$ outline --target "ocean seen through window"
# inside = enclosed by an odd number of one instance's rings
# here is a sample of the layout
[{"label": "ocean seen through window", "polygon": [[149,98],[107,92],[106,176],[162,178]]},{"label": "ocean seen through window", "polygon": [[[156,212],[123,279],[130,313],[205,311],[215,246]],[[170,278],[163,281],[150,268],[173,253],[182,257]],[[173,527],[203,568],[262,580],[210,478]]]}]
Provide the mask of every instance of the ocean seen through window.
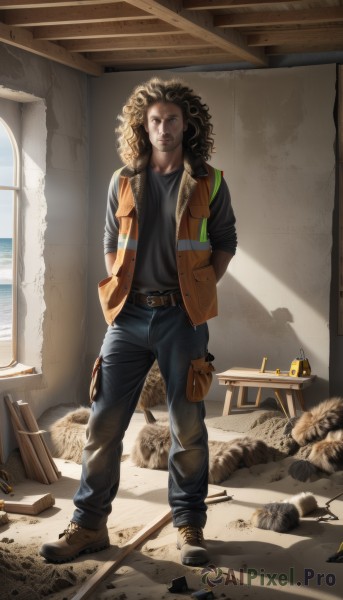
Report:
[{"label": "ocean seen through window", "polygon": [[14,292],[15,288],[14,250],[16,205],[18,189],[17,182],[17,159],[15,143],[7,126],[0,117],[0,367],[6,367],[14,362],[15,320],[14,310],[15,306]]}]

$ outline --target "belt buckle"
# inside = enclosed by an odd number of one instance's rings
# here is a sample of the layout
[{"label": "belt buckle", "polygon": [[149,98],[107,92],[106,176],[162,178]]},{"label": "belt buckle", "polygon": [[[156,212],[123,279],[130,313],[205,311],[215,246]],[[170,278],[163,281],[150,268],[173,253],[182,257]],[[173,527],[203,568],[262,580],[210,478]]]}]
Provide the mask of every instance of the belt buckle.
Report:
[{"label": "belt buckle", "polygon": [[153,296],[147,296],[146,299],[146,303],[150,308],[155,306],[156,304],[156,298]]}]

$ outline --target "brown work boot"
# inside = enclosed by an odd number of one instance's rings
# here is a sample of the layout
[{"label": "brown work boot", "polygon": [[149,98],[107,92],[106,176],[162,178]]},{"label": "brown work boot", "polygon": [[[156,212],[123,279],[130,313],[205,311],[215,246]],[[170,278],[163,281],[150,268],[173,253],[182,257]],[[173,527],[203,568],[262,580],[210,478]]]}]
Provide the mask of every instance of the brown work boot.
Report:
[{"label": "brown work boot", "polygon": [[99,551],[109,546],[109,538],[106,525],[99,530],[92,530],[84,528],[74,522],[70,522],[67,528],[59,537],[59,541],[44,544],[40,550],[39,554],[44,557],[47,561],[57,563],[67,562],[77,557],[82,553],[90,553]]},{"label": "brown work boot", "polygon": [[186,565],[192,565],[194,566],[203,564],[209,561],[209,557],[204,540],[202,528],[187,525],[178,528],[177,541],[177,548],[181,550],[181,562]]}]

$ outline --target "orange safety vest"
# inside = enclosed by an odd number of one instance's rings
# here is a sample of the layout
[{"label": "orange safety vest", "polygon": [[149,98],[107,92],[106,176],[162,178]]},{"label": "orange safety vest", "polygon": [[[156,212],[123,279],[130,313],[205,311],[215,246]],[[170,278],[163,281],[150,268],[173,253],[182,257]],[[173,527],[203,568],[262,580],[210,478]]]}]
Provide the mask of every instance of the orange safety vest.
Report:
[{"label": "orange safety vest", "polygon": [[[217,297],[215,272],[210,262],[211,248],[207,233],[207,220],[210,215],[210,205],[218,190],[222,179],[222,172],[204,162],[195,176],[192,166],[186,161],[180,185],[176,210],[176,255],[179,284],[184,306],[193,325],[198,325],[217,315]],[[100,282],[98,288],[100,301],[106,322],[111,325],[124,305],[132,286],[138,242],[138,220],[146,182],[146,170],[134,171],[128,167],[124,167],[118,171],[119,182],[118,205],[116,216],[119,222],[119,232],[116,258],[112,270],[112,275]]]}]

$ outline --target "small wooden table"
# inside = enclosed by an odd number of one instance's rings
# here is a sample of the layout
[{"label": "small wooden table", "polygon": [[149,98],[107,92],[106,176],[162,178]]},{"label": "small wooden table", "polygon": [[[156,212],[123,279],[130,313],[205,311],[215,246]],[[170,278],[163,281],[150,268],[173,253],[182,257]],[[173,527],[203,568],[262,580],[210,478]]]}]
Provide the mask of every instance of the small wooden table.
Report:
[{"label": "small wooden table", "polygon": [[[217,374],[219,384],[227,386],[223,414],[226,415],[230,414],[232,407],[232,403],[235,390],[238,389],[237,408],[241,409],[246,408],[258,408],[260,404],[262,389],[266,388],[273,389],[275,395],[285,414],[290,417],[296,417],[296,411],[295,400],[297,400],[302,411],[306,410],[303,399],[302,390],[312,384],[316,377],[312,375],[304,377],[293,377],[288,375],[288,372],[281,372],[277,374],[273,371],[268,371],[262,372],[258,369],[240,368],[231,368],[224,372]],[[258,391],[255,403],[246,403],[248,387],[253,387],[258,388]],[[283,397],[284,392],[286,397],[286,403]]]}]

